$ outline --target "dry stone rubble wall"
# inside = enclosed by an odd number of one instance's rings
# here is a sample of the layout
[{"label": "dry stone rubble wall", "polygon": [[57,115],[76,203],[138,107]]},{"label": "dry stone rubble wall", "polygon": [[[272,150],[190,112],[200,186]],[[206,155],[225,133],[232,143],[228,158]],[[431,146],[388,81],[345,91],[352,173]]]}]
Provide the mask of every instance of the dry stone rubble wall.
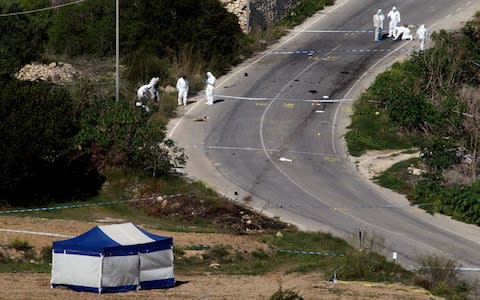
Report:
[{"label": "dry stone rubble wall", "polygon": [[279,20],[283,17],[293,8],[301,2],[301,0],[220,0],[225,6],[228,11],[234,14],[238,17],[240,27],[245,32],[253,28],[264,27],[273,23]]}]

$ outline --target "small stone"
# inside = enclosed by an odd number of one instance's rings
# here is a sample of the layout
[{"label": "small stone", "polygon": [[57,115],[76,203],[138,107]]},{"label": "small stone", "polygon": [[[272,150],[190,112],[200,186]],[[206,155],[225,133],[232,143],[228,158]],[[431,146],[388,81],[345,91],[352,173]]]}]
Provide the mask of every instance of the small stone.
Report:
[{"label": "small stone", "polygon": [[218,269],[220,266],[220,264],[218,263],[211,263],[210,266],[210,268],[214,269]]}]

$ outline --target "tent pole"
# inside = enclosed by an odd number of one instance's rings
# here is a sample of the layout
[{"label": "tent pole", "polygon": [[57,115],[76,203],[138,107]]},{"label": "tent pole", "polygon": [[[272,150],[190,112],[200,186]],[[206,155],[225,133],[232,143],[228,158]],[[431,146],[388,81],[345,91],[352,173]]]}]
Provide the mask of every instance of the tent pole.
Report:
[{"label": "tent pole", "polygon": [[102,282],[103,266],[103,258],[104,256],[102,252],[100,255],[100,269],[99,280],[99,284],[98,293],[101,294],[102,286]]}]

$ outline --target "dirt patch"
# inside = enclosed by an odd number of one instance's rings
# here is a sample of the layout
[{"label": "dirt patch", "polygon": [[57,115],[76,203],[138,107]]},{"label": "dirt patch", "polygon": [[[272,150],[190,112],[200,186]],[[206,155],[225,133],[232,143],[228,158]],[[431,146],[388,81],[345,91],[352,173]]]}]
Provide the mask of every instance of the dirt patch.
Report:
[{"label": "dirt patch", "polygon": [[399,162],[415,157],[419,157],[419,152],[409,153],[405,153],[405,150],[384,150],[380,151],[376,150],[368,151],[360,157],[351,157],[351,159],[355,164],[359,173],[363,176],[368,179],[373,179],[374,177],[379,175],[393,165]]},{"label": "dirt patch", "polygon": [[210,201],[186,195],[180,195],[166,198],[157,196],[150,196],[151,201],[139,201],[133,202],[135,206],[140,208],[145,211],[148,215],[160,217],[165,216],[176,216],[184,220],[191,221],[197,219],[201,219],[233,229],[233,233],[240,234],[262,231],[268,229],[281,230],[289,227],[286,223],[270,218],[266,217],[247,208],[226,199],[221,199],[214,201]]},{"label": "dirt patch", "polygon": [[[293,290],[306,299],[322,299],[326,300],[341,299],[347,300],[360,299],[414,299],[418,300],[439,299],[430,295],[424,290],[396,284],[384,284],[356,282],[327,282],[317,275],[293,275],[271,274],[264,276],[258,277],[246,276],[219,276],[215,275],[191,276],[185,276],[177,277],[178,285],[174,288],[102,295],[102,299],[267,299],[278,290],[280,283],[284,290],[289,289]],[[1,299],[99,299],[97,294],[75,292],[61,288],[50,289],[50,274],[0,274],[0,285]]]}]

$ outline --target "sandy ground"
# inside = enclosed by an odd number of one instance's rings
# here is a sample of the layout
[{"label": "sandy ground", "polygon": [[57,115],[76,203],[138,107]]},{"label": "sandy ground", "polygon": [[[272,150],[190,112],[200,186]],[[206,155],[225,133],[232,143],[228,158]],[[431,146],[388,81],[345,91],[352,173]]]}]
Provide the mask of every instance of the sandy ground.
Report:
[{"label": "sandy ground", "polygon": [[360,157],[350,157],[351,161],[355,164],[359,173],[363,176],[368,179],[372,179],[376,176],[380,175],[384,171],[394,164],[398,162],[403,161],[415,157],[419,157],[419,152],[411,153],[403,153],[404,150],[388,150],[376,151],[368,151]]},{"label": "sandy ground", "polygon": [[[102,298],[117,299],[267,299],[278,290],[280,285],[284,289],[292,289],[307,299],[435,299],[425,290],[413,287],[404,286],[397,284],[389,285],[373,283],[351,282],[344,282],[340,281],[335,284],[327,281],[317,274],[299,275],[286,275],[279,272],[260,276],[232,276],[207,274],[203,275],[187,276],[176,275],[177,286],[169,289],[144,291],[103,295]],[[54,237],[33,233],[51,233],[69,236],[77,235],[95,226],[103,223],[84,222],[64,220],[56,220],[2,216],[0,220],[0,240],[2,244],[7,244],[15,238],[26,240],[36,248],[51,245],[52,241],[64,238]],[[25,273],[19,274],[8,274],[2,273],[0,277],[0,299],[98,299],[98,295],[87,293],[80,293],[61,288],[51,289],[49,285],[50,275],[46,274]],[[183,246],[204,244],[206,245],[227,244],[246,250],[252,250],[265,245],[248,236],[237,236],[225,234],[206,234],[184,233],[161,231],[145,228],[154,233],[173,237],[175,245]],[[29,231],[21,234],[17,231]]]},{"label": "sandy ground", "polygon": [[[290,289],[294,290],[305,299],[356,299],[438,299],[427,294],[424,290],[400,285],[390,285],[355,282],[338,282],[334,284],[330,282],[326,282],[321,278],[315,275],[282,275],[274,274],[260,277],[242,276],[193,276],[177,277],[178,285],[174,288],[102,295],[101,299],[246,299],[267,299],[278,290],[280,282],[283,290]],[[61,288],[51,289],[49,285],[49,274],[1,274],[0,279],[0,299],[99,299],[98,295],[90,293],[80,293]]]}]

